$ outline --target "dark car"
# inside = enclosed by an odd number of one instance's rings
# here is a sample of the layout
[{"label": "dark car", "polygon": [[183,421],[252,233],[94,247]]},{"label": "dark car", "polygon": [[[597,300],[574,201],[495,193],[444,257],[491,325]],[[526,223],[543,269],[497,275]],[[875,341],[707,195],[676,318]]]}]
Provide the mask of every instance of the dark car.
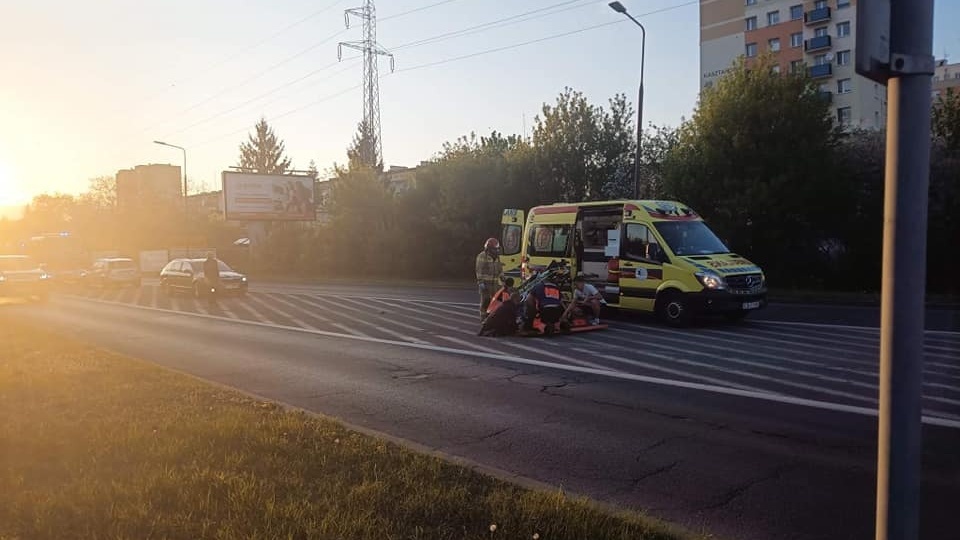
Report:
[{"label": "dark car", "polygon": [[48,300],[51,283],[50,275],[37,263],[29,257],[20,255],[0,255],[0,297],[13,297],[33,299],[42,302]]},{"label": "dark car", "polygon": [[[206,286],[203,270],[204,259],[188,259],[182,258],[170,261],[163,269],[160,274],[160,282],[161,290],[166,294],[178,292],[188,292],[199,298],[206,295],[209,290]],[[244,275],[235,271],[222,261],[218,261],[222,292],[243,295],[248,291],[248,278]]]},{"label": "dark car", "polygon": [[142,284],[139,270],[135,262],[129,258],[114,257],[116,258],[102,258],[97,260],[83,278],[87,284],[100,287],[128,285],[138,287]]}]

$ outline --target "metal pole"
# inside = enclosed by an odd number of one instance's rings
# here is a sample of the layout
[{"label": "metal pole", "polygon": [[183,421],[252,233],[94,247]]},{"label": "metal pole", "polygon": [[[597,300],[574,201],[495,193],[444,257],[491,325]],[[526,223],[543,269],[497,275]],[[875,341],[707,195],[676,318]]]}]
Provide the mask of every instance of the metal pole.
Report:
[{"label": "metal pole", "polygon": [[931,77],[926,64],[932,65],[933,0],[891,0],[890,46],[892,75],[888,82],[888,107],[885,188],[880,360],[880,388],[876,528],[876,540],[915,540],[919,533],[919,492],[921,433],[921,392],[924,328],[927,214],[930,159],[930,127]]},{"label": "metal pole", "polygon": [[183,185],[184,203],[184,207],[185,219],[189,218],[188,203],[188,195],[187,172],[187,161],[186,152],[185,148],[180,147],[183,154]]},{"label": "metal pole", "polygon": [[[641,61],[640,80],[638,98],[637,127],[637,144],[635,160],[634,183],[634,197],[638,199],[641,198],[640,176],[641,167],[642,145],[643,121],[644,87],[645,47],[645,28],[640,22],[627,12],[623,13],[640,27],[642,35],[641,52]],[[646,196],[648,190],[644,190],[644,195]]]}]

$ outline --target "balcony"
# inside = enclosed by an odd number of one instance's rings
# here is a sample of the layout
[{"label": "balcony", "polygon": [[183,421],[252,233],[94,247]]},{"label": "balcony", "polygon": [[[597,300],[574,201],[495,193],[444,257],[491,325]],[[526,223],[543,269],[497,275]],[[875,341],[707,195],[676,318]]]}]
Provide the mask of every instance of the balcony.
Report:
[{"label": "balcony", "polygon": [[833,99],[833,93],[827,90],[821,90],[818,95],[818,96],[828,104],[832,103]]},{"label": "balcony", "polygon": [[831,8],[827,7],[816,9],[806,12],[804,15],[805,24],[810,25],[817,24],[829,21],[831,18]]},{"label": "balcony", "polygon": [[827,63],[827,64],[816,65],[808,68],[808,73],[811,78],[823,78],[832,76],[832,64]]},{"label": "balcony", "polygon": [[807,52],[826,49],[830,48],[832,44],[831,38],[828,34],[824,36],[818,36],[804,41],[804,48]]}]

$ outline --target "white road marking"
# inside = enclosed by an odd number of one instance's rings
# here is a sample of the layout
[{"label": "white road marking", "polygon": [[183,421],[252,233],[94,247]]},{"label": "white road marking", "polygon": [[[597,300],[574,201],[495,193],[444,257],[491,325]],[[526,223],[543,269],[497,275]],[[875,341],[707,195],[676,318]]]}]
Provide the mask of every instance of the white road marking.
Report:
[{"label": "white road marking", "polygon": [[[301,301],[320,308],[330,310],[334,316],[346,319],[360,325],[373,328],[375,330],[405,341],[416,343],[426,344],[428,342],[414,338],[384,327],[376,323],[364,320],[344,313],[344,308],[332,301],[318,298],[315,300],[311,300],[301,299]],[[317,302],[323,302],[329,305],[324,305]]]},{"label": "white road marking", "polygon": [[329,318],[322,314],[314,311],[309,311],[302,307],[284,298],[278,293],[263,293],[269,296],[272,300],[298,311],[313,317],[327,323],[332,322]]},{"label": "white road marking", "polygon": [[257,304],[260,308],[270,312],[272,312],[291,321],[295,324],[306,329],[316,330],[317,328],[304,322],[298,318],[284,311],[268,305],[263,301],[248,293],[247,297],[248,301]]},{"label": "white road marking", "polygon": [[[428,332],[424,328],[401,322],[395,319],[397,317],[388,317],[359,308],[352,307],[348,305],[340,304],[339,307],[363,314],[368,314],[383,320],[388,321],[388,323],[417,333],[424,333]],[[340,299],[343,303],[352,303],[369,308],[372,307],[368,305],[364,306],[364,305],[352,300]],[[317,300],[324,301],[323,299],[317,298]]]},{"label": "white road marking", "polygon": [[[784,321],[755,320],[754,324],[776,325],[806,327],[834,329],[838,330],[842,329],[875,332],[879,334],[880,328],[876,327],[872,327],[848,325],[841,325],[817,323],[812,323]],[[924,330],[925,334],[937,336],[955,336],[960,337],[960,332],[951,331]]]},{"label": "white road marking", "polygon": [[[745,385],[734,382],[680,370],[673,369],[659,365],[608,354],[599,354],[594,351],[579,347],[574,347],[570,349],[585,354],[591,354],[611,361],[666,373],[683,377],[690,378],[710,383],[757,392],[764,392],[771,393],[759,388]],[[643,355],[670,361],[674,360],[671,357],[650,352],[644,352]]]},{"label": "white road marking", "polygon": [[[879,413],[876,409],[808,399],[764,392],[757,392],[727,387],[645,376],[630,373],[555,363],[472,350],[456,349],[442,346],[390,340],[365,336],[361,336],[244,320],[233,321],[221,317],[164,309],[156,309],[144,306],[114,303],[93,299],[79,299],[75,301],[79,303],[88,302],[115,306],[125,309],[133,309],[158,312],[251,326],[303,333],[319,336],[410,348],[497,360],[507,362],[548,368],[571,372],[591,374],[611,378],[635,381],[759,400],[872,417],[877,417]],[[921,419],[924,424],[960,429],[960,420],[955,420],[924,415]]]}]

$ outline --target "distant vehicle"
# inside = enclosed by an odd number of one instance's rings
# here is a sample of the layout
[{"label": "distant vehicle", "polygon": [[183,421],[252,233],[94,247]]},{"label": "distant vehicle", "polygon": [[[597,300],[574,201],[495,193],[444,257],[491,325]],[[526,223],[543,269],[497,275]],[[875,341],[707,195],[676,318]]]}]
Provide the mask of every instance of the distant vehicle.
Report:
[{"label": "distant vehicle", "polygon": [[91,268],[86,274],[84,278],[89,285],[101,287],[118,286],[133,286],[138,287],[142,284],[139,270],[135,262],[129,258],[118,258],[103,258],[96,260]]},{"label": "distant vehicle", "polygon": [[52,277],[55,284],[60,285],[78,284],[85,276],[85,268],[89,261],[83,243],[79,237],[67,231],[54,233],[42,233],[20,242],[20,254],[26,255],[41,264],[46,272]]},{"label": "distant vehicle", "polygon": [[[203,269],[204,259],[188,259],[183,258],[171,260],[163,269],[160,274],[160,282],[161,290],[166,294],[171,294],[177,292],[189,292],[198,298],[206,296],[209,290],[206,285]],[[222,261],[218,261],[222,293],[245,295],[248,289],[248,277],[234,270]]]},{"label": "distant vehicle", "polygon": [[32,299],[42,302],[48,301],[51,284],[50,275],[43,270],[38,263],[28,256],[20,255],[0,255],[0,297],[14,297]]}]

